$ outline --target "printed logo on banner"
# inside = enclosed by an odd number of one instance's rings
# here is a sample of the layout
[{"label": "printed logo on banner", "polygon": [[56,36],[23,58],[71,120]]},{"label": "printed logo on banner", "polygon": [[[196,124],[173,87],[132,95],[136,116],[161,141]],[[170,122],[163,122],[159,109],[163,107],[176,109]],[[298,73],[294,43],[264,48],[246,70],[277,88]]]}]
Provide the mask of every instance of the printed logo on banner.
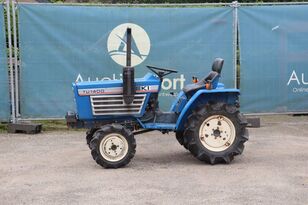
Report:
[{"label": "printed logo on banner", "polygon": [[132,57],[131,62],[131,66],[135,66],[140,64],[146,59],[149,54],[150,50],[150,39],[148,35],[144,29],[138,25],[131,23],[124,23],[114,28],[108,36],[107,45],[108,52],[112,59],[118,64],[122,66],[126,66],[126,52],[127,48],[126,39],[126,32],[127,28],[132,28],[132,38],[131,51]]},{"label": "printed logo on banner", "polygon": [[291,72],[289,79],[287,83],[287,86],[293,86],[292,91],[294,93],[308,93],[308,79],[305,75],[305,73],[301,72],[297,72],[296,70],[292,70],[292,74]]},{"label": "printed logo on banner", "polygon": [[[108,37],[107,42],[107,46],[108,52],[111,58],[118,64],[122,66],[126,66],[126,51],[127,47],[126,40],[126,32],[128,27],[132,29],[132,39],[131,52],[132,56],[131,62],[131,66],[137,66],[145,60],[149,54],[151,45],[149,36],[145,30],[141,26],[131,23],[125,23],[117,26],[111,31]],[[186,80],[184,74],[180,74],[180,77],[168,78],[164,78],[161,86],[162,90],[178,90],[183,88]],[[79,73],[75,81],[75,82],[92,81],[117,80],[122,80],[122,73],[114,73],[109,76],[103,76],[92,78],[83,76]],[[166,93],[162,92],[159,94],[162,96],[171,96],[170,92]],[[150,88],[146,86],[139,89],[145,91]],[[98,93],[103,92],[102,90],[96,90],[92,92]],[[174,91],[174,95],[178,94]]]}]

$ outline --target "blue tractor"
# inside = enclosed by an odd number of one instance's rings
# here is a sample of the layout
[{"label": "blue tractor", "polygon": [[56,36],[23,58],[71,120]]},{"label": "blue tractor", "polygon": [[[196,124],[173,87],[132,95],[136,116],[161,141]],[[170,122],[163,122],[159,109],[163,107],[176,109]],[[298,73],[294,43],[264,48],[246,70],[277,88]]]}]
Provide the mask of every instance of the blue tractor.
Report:
[{"label": "blue tractor", "polygon": [[66,118],[68,126],[88,128],[86,139],[93,158],[98,164],[106,168],[118,168],[127,165],[136,153],[136,143],[134,135],[156,130],[164,133],[175,132],[177,141],[201,161],[212,164],[223,163],[230,163],[235,156],[243,152],[244,144],[248,139],[247,120],[239,111],[239,97],[240,93],[238,89],[225,89],[223,84],[219,82],[224,60],[220,58],[215,59],[210,73],[198,82],[194,77],[194,83],[186,85],[179,94],[171,106],[169,112],[162,112],[159,108],[158,97],[164,76],[177,72],[176,70],[147,66],[152,72],[147,74],[142,78],[134,78],[134,69],[131,65],[131,29],[127,27],[127,66],[123,68],[123,80],[116,80],[89,82],[77,82],[72,84],[77,108],[77,112],[68,112]]}]

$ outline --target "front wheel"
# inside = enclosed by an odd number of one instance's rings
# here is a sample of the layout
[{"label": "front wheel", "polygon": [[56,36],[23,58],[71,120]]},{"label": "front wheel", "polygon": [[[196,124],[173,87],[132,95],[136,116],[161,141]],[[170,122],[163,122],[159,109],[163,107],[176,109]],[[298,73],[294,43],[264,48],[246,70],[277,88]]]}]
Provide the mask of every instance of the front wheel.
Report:
[{"label": "front wheel", "polygon": [[209,104],[202,106],[194,112],[188,117],[188,123],[183,136],[184,140],[183,141],[193,155],[200,160],[211,164],[222,163],[220,162],[230,163],[236,155],[241,154],[244,148],[244,144],[248,139],[248,130],[246,129],[247,121],[235,106],[221,103],[217,103],[215,104]]},{"label": "front wheel", "polygon": [[133,158],[136,151],[136,143],[132,132],[125,128],[121,125],[117,124],[112,124],[110,125],[105,125],[100,129],[96,131],[90,143],[91,154],[96,163],[106,168],[117,168],[122,167],[129,163],[132,158]]},{"label": "front wheel", "polygon": [[90,143],[93,138],[94,133],[99,129],[96,128],[91,128],[93,129],[89,129],[86,133],[86,142],[89,148],[91,149],[90,144]]}]

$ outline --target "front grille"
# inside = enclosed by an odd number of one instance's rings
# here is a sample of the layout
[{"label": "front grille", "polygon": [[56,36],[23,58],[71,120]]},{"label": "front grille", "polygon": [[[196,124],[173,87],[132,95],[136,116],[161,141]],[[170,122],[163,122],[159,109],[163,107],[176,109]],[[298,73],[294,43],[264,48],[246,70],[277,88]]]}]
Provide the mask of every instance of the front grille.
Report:
[{"label": "front grille", "polygon": [[141,113],[142,107],[145,100],[146,94],[139,94],[134,96],[134,101],[130,104],[125,104],[123,97],[123,95],[106,95],[90,96],[93,116],[94,115],[129,115],[133,114],[133,115]]}]

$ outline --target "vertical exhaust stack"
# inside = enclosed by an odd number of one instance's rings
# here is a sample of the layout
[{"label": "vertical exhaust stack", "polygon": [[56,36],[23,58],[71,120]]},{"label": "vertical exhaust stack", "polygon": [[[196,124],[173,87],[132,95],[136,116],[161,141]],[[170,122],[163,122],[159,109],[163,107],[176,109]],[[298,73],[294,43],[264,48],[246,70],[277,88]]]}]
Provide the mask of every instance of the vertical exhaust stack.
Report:
[{"label": "vertical exhaust stack", "polygon": [[123,95],[124,101],[126,104],[130,104],[133,102],[134,98],[135,91],[134,78],[134,67],[131,67],[131,40],[132,36],[131,32],[131,28],[127,28],[126,35],[127,39],[126,40],[127,49],[126,54],[126,67],[123,67]]}]

